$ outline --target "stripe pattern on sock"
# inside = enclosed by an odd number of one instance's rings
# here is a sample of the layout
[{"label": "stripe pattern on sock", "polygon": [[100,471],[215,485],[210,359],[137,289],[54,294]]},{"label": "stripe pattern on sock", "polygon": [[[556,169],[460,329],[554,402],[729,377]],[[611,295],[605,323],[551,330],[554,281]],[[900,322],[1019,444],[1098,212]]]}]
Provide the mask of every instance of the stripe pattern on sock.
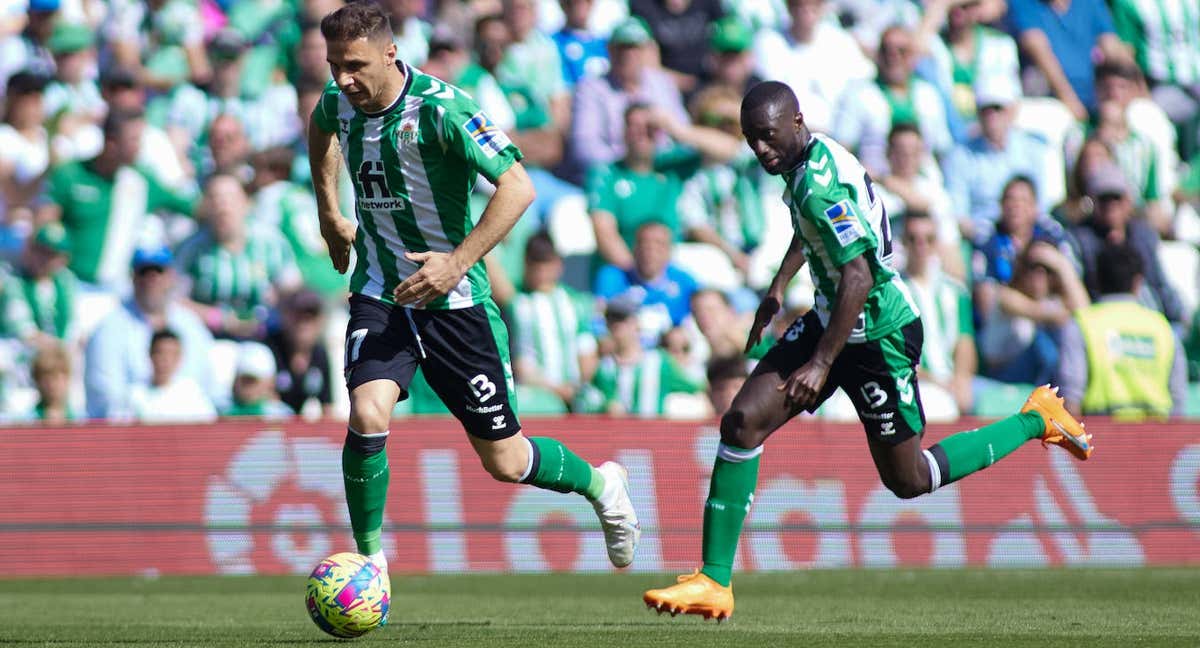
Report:
[{"label": "stripe pattern on sock", "polygon": [[763,445],[752,449],[746,449],[719,443],[717,452],[717,456],[722,459],[732,463],[742,463],[753,459],[761,455],[763,451]]},{"label": "stripe pattern on sock", "polygon": [[928,449],[923,451],[923,455],[927,462],[930,475],[930,488],[929,493],[933,493],[940,487],[942,478],[940,468],[937,461],[932,453]]},{"label": "stripe pattern on sock", "polygon": [[380,433],[367,434],[363,434],[354,429],[353,427],[347,426],[348,431],[345,442],[347,447],[365,456],[370,456],[378,453],[384,450],[390,431],[386,430]]},{"label": "stripe pattern on sock", "polygon": [[523,438],[527,447],[528,456],[527,465],[524,472],[518,481],[520,483],[527,483],[536,475],[538,467],[540,463],[540,453],[536,445],[531,442],[528,438]]}]

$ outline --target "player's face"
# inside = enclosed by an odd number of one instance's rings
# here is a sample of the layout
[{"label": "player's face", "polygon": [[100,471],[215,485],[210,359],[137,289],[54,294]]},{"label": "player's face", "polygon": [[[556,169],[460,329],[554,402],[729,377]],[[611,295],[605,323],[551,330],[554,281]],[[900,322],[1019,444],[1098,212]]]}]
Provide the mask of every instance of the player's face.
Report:
[{"label": "player's face", "polygon": [[393,98],[381,97],[386,84],[386,78],[395,63],[396,54],[395,45],[389,42],[385,45],[364,37],[349,41],[327,41],[327,57],[332,77],[349,102],[356,107],[368,109],[381,107]]},{"label": "player's face", "polygon": [[792,169],[797,165],[805,143],[801,136],[803,128],[803,118],[800,113],[791,111],[781,106],[769,103],[749,111],[743,111],[741,118],[742,132],[748,144],[765,170],[770,174],[777,175]]}]

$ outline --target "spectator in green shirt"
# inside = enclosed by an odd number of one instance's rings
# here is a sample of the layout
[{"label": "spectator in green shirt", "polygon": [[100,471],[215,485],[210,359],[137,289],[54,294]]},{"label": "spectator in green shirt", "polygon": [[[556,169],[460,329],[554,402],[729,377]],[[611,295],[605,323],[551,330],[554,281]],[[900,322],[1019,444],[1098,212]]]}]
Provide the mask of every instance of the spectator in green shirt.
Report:
[{"label": "spectator in green shirt", "polygon": [[71,244],[64,228],[59,223],[51,223],[41,227],[27,243],[16,271],[0,278],[0,334],[38,344],[68,339],[72,331],[76,285],[75,275],[67,268]]},{"label": "spectator in green shirt", "polygon": [[595,232],[598,253],[603,261],[624,270],[631,270],[634,265],[632,248],[638,228],[647,221],[657,221],[667,225],[675,242],[680,239],[681,226],[676,206],[682,185],[677,177],[655,171],[654,165],[657,131],[652,125],[651,109],[643,104],[634,104],[625,111],[624,122],[625,157],[617,162],[599,165],[589,170],[586,185],[588,204]]}]

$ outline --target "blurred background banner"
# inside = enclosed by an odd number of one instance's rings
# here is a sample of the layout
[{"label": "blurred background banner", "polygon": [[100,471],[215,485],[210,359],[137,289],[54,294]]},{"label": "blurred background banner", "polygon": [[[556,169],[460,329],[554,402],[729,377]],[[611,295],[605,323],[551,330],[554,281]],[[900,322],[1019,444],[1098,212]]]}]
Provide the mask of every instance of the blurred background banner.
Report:
[{"label": "blurred background banner", "polygon": [[[759,485],[738,559],[744,571],[839,567],[1180,565],[1200,563],[1200,425],[1183,423],[1130,425],[1088,420],[1098,448],[1088,463],[1077,463],[1064,452],[1030,443],[1011,460],[920,500],[899,501],[879,483],[858,426],[802,421],[780,431],[767,443]],[[286,424],[247,422],[197,426],[10,429],[0,436],[0,555],[10,575],[305,573],[324,555],[353,547],[343,497],[340,457],[344,428],[334,423]],[[385,522],[385,547],[394,572],[537,571],[604,571],[609,569],[593,512],[584,499],[495,482],[479,467],[460,428],[451,421],[417,418],[396,426],[390,440],[391,486]],[[553,433],[593,463],[614,457],[628,466],[644,534],[634,570],[687,570],[698,564],[702,508],[717,437],[715,428],[698,424],[576,418],[538,420],[530,434]],[[933,425],[929,443],[953,431]]]}]

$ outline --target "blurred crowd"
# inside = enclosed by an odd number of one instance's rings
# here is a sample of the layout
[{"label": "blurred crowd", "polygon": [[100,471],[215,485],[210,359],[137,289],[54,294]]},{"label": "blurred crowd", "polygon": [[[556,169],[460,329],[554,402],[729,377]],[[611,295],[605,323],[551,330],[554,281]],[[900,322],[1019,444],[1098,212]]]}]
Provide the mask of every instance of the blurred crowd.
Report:
[{"label": "blurred crowd", "polygon": [[[599,413],[703,419],[723,411],[756,360],[813,301],[806,271],[794,282],[773,334],[743,354],[754,310],[792,235],[781,179],[764,174],[740,136],[739,99],[754,82],[779,79],[794,88],[807,124],[858,153],[886,207],[895,260],[925,320],[920,391],[930,420],[1008,414],[1033,385],[1055,380],[1077,410],[1115,414],[1134,401],[1154,415],[1200,415],[1200,99],[1200,6],[1193,0],[542,0],[384,0],[400,58],[469,92],[521,149],[539,197],[511,235],[486,259],[495,297],[507,316],[522,414]],[[208,421],[220,416],[313,417],[345,412],[342,364],[348,278],[333,271],[317,228],[304,135],[312,108],[330,78],[318,21],[342,0],[0,0],[0,421]],[[446,412],[419,375],[398,415]],[[836,421],[856,418],[848,398],[834,398],[814,415]],[[342,178],[343,214],[353,214],[351,180]],[[487,202],[489,187],[482,181],[473,199],[476,215]],[[1134,367],[1138,388],[1112,374]]]}]

